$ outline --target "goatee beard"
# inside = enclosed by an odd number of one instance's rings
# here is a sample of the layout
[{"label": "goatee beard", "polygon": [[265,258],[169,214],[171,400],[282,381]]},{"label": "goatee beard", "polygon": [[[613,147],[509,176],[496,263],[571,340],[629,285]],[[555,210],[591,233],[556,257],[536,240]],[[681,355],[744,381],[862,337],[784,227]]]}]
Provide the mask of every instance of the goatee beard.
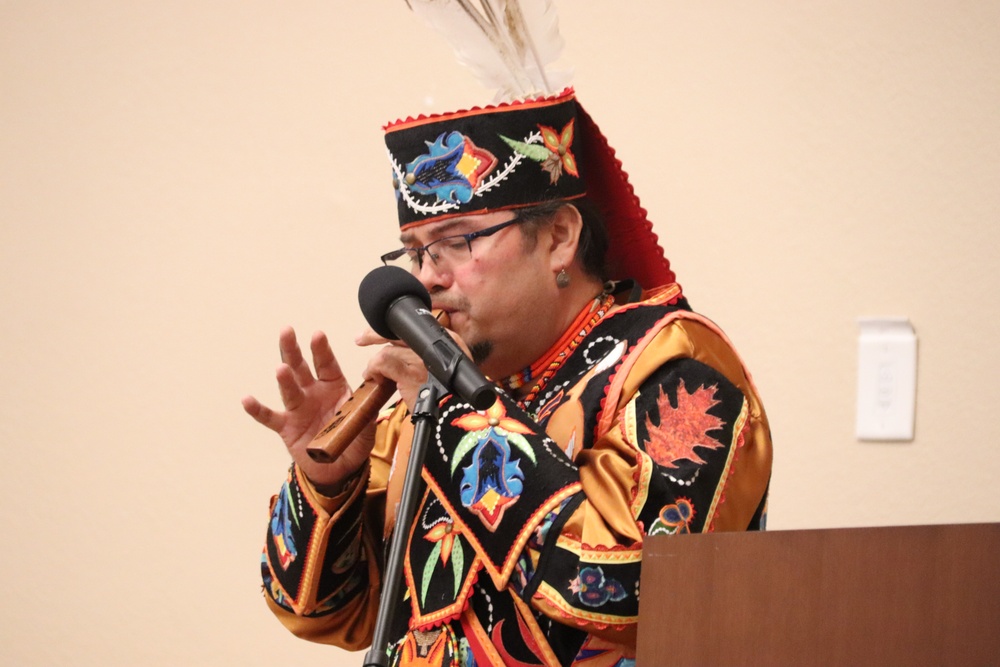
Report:
[{"label": "goatee beard", "polygon": [[492,352],[493,344],[491,341],[481,341],[473,344],[469,348],[474,362],[477,366],[481,366],[488,358]]}]

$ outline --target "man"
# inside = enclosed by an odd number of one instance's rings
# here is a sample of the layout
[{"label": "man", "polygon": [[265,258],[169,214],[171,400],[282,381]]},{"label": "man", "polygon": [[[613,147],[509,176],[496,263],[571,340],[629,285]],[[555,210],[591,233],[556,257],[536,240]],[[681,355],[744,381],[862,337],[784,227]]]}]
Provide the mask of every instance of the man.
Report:
[{"label": "man", "polygon": [[[750,376],[728,341],[712,322],[690,311],[630,184],[596,126],[569,90],[556,96],[397,123],[387,128],[404,248],[383,256],[384,263],[404,262],[430,292],[433,306],[449,314],[451,329],[482,371],[503,389],[495,406],[479,413],[453,395],[445,396],[423,469],[424,491],[408,538],[400,605],[390,653],[392,664],[501,665],[628,665],[634,658],[642,542],[646,535],[762,528],[772,459],[768,423]],[[289,329],[279,339],[284,363],[276,373],[285,410],[275,413],[248,396],[243,405],[250,415],[282,436],[295,463],[275,500],[262,565],[267,603],[283,623],[301,637],[356,649],[369,644],[379,601],[383,547],[392,527],[413,429],[407,415],[427,374],[417,355],[399,343],[382,347],[372,358],[365,377],[392,379],[402,399],[395,409],[367,428],[333,464],[317,464],[304,449],[351,392],[324,335],[312,338],[313,374]],[[387,342],[369,331],[357,341],[363,346]]]}]

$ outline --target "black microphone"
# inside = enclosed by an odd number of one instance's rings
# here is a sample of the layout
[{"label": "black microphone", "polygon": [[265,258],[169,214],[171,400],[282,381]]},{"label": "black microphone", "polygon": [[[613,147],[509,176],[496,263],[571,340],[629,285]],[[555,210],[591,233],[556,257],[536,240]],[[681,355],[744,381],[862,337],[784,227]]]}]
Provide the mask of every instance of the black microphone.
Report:
[{"label": "black microphone", "polygon": [[379,335],[392,340],[402,339],[421,358],[431,374],[451,392],[459,396],[478,410],[484,410],[492,406],[496,399],[496,388],[482,374],[430,312],[431,300],[427,290],[414,275],[399,267],[384,266],[372,270],[362,281],[359,287],[359,304],[368,323]]}]

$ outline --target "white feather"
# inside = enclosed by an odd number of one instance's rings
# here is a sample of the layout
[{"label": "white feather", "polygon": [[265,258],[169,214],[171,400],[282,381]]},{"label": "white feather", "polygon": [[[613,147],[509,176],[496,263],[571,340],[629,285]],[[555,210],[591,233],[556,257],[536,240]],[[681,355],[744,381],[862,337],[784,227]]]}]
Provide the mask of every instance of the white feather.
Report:
[{"label": "white feather", "polygon": [[556,70],[551,67],[559,58],[564,47],[564,41],[559,31],[558,14],[552,0],[506,0],[509,29],[515,40],[523,44],[520,51],[523,65],[528,75],[538,90],[550,94],[559,92],[569,83],[570,73],[565,70]]},{"label": "white feather", "polygon": [[558,29],[558,18],[552,0],[406,0],[413,12],[442,35],[452,46],[460,63],[470,68],[483,85],[497,91],[497,100],[506,100],[558,92],[568,84],[569,72],[550,71],[549,66],[558,59],[563,47],[563,41]]}]

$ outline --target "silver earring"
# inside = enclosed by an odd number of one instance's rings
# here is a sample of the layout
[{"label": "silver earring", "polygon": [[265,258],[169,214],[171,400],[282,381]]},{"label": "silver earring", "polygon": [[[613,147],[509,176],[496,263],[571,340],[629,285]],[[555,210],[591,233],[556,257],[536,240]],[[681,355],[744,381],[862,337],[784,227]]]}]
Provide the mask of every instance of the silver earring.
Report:
[{"label": "silver earring", "polygon": [[570,283],[570,277],[564,268],[559,271],[556,277],[556,284],[560,289],[568,287]]}]

